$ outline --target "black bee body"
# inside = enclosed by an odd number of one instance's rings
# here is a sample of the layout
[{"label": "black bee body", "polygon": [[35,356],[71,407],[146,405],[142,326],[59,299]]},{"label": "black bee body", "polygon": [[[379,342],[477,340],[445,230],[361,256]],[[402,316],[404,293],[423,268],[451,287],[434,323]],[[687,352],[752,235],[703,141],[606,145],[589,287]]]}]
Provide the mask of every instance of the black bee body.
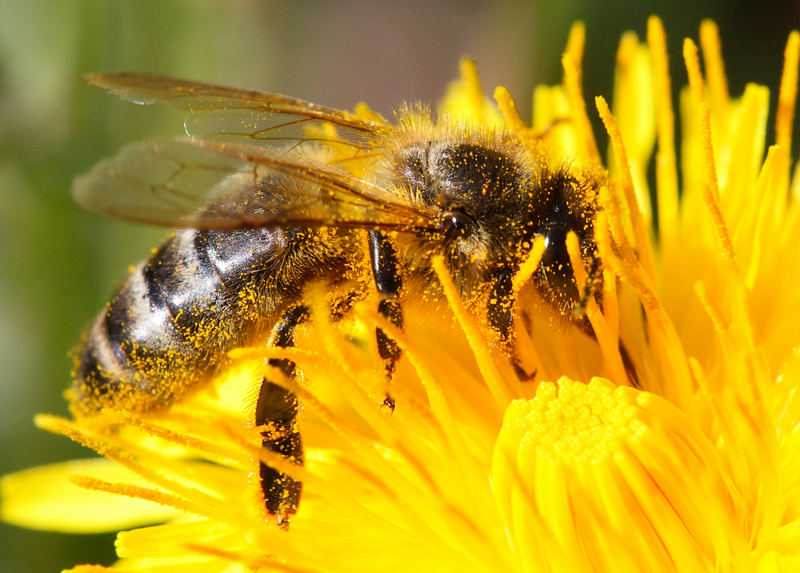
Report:
[{"label": "black bee body", "polygon": [[267,335],[284,310],[299,299],[303,285],[315,277],[321,268],[342,276],[347,263],[341,253],[334,254],[309,230],[272,228],[232,231],[182,229],[169,238],[149,260],[139,265],[121,286],[91,327],[87,340],[78,358],[76,377],[81,383],[79,405],[93,406],[103,394],[113,394],[116,406],[130,410],[147,411],[173,402],[197,385],[198,379],[214,373],[224,360],[227,351]]}]

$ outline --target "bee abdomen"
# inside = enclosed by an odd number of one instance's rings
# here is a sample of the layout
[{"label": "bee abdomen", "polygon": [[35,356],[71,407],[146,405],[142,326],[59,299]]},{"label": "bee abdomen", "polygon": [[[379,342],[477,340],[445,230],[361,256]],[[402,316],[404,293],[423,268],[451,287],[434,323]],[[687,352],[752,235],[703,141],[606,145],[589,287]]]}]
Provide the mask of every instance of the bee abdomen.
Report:
[{"label": "bee abdomen", "polygon": [[227,351],[272,326],[275,314],[300,290],[287,284],[279,263],[287,254],[286,229],[258,229],[238,231],[201,231],[188,229],[177,232],[147,261],[139,265],[122,285],[92,325],[77,359],[72,399],[73,410],[85,414],[107,407],[138,411],[144,411],[168,405],[198,385],[224,362]]}]

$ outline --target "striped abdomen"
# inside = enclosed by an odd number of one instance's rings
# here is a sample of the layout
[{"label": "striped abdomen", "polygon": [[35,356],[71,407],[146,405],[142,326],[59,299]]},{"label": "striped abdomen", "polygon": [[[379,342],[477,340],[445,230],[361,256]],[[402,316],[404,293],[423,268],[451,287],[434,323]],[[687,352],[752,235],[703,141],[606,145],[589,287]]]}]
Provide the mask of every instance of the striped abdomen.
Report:
[{"label": "striped abdomen", "polygon": [[86,414],[107,406],[129,410],[142,411],[168,405],[202,383],[224,363],[227,351],[268,333],[284,309],[298,299],[305,282],[331,274],[335,277],[345,274],[349,257],[348,240],[340,236],[321,238],[318,232],[294,229],[258,228],[238,231],[180,230],[164,243],[151,259],[139,265],[122,285],[92,325],[76,359],[75,381],[71,398],[74,412]]}]

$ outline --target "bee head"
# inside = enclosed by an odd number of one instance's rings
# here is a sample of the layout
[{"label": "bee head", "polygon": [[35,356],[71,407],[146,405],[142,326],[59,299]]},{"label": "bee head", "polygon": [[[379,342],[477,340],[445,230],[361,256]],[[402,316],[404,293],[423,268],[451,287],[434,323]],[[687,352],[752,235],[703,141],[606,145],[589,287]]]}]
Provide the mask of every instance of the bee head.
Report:
[{"label": "bee head", "polygon": [[506,248],[508,231],[519,224],[519,216],[524,210],[524,205],[515,191],[519,168],[509,156],[491,147],[477,143],[432,142],[406,147],[396,165],[400,182],[416,199],[439,213],[437,238],[444,252],[459,259],[460,263],[488,264]]},{"label": "bee head", "polygon": [[565,241],[570,231],[577,235],[587,273],[594,274],[597,266],[593,224],[596,212],[598,179],[572,168],[552,169],[532,159],[515,147],[507,148],[500,142],[472,142],[430,141],[405,147],[395,164],[400,185],[417,200],[439,212],[437,232],[424,238],[432,243],[432,251],[443,254],[456,277],[474,276],[478,281],[486,280],[500,269],[516,270],[529,253],[534,240],[541,235],[545,242],[545,252],[533,278],[538,291],[560,313],[567,314],[581,298],[572,270]]}]

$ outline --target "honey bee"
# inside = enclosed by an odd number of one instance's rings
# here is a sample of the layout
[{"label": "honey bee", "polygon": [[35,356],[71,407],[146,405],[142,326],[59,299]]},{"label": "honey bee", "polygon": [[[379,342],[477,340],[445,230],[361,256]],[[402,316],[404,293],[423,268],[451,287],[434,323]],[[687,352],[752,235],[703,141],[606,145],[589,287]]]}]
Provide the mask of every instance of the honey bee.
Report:
[{"label": "honey bee", "polygon": [[[227,350],[265,340],[277,347],[293,347],[295,327],[310,317],[302,292],[310,281],[323,281],[341,295],[330,304],[334,316],[344,315],[353,302],[377,291],[378,312],[393,325],[403,328],[403,300],[409,293],[436,287],[431,258],[441,254],[463,298],[480,307],[487,324],[514,357],[512,329],[515,298],[512,280],[537,237],[544,237],[545,252],[530,281],[548,308],[591,335],[588,319],[573,310],[589,295],[599,300],[599,263],[593,228],[602,176],[568,167],[552,168],[510,133],[439,120],[423,105],[403,107],[392,124],[378,116],[339,111],[282,96],[147,75],[119,73],[89,76],[88,82],[139,104],[164,103],[189,112],[185,125],[187,136],[132,144],[76,180],[73,193],[80,204],[110,216],[178,228],[147,261],[142,262],[121,285],[91,326],[76,356],[75,381],[70,391],[73,414],[85,417],[106,406],[142,412],[169,407],[225,366]],[[265,378],[261,383],[254,422],[262,428],[263,447],[302,465],[303,449],[296,422],[298,403],[294,393]],[[284,525],[295,512],[302,492],[299,481],[262,463],[260,477],[266,511]],[[576,233],[592,294],[579,291],[566,247],[567,233]],[[376,345],[390,379],[402,354],[395,342],[377,327]],[[296,367],[290,360],[269,361],[291,379]],[[531,376],[514,360],[520,377]]]}]

